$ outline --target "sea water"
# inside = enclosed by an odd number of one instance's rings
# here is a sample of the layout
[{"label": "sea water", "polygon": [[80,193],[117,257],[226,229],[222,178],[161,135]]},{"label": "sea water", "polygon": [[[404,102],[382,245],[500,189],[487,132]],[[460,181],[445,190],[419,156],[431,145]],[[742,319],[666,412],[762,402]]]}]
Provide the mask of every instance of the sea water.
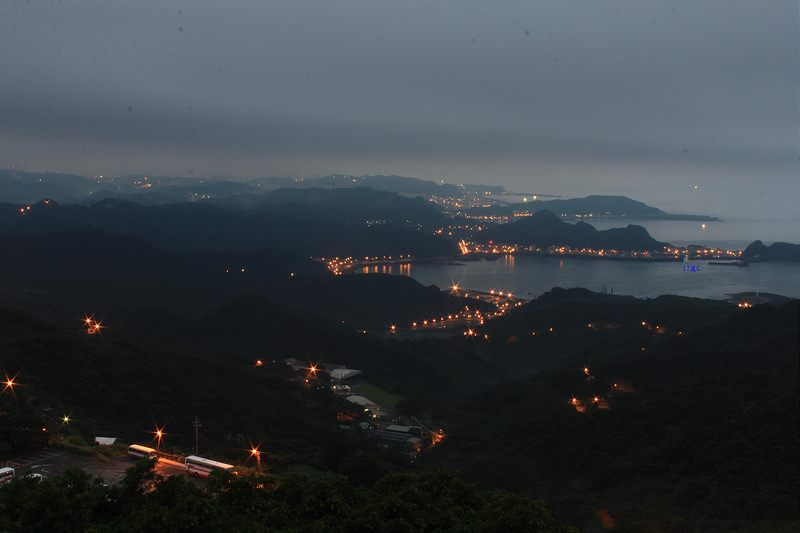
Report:
[{"label": "sea water", "polygon": [[[725,299],[728,295],[741,292],[767,292],[796,298],[800,297],[800,263],[771,262],[767,263],[753,263],[746,267],[709,265],[707,261],[667,262],[646,262],[548,256],[514,256],[508,255],[494,260],[461,261],[444,264],[371,267],[368,271],[408,275],[424,285],[435,285],[444,290],[451,290],[453,286],[480,291],[502,291],[526,299],[534,298],[555,287],[582,287],[594,291],[605,291],[639,297],[655,297],[666,294],[715,299]],[[694,270],[683,268],[687,265],[698,267]]]}]

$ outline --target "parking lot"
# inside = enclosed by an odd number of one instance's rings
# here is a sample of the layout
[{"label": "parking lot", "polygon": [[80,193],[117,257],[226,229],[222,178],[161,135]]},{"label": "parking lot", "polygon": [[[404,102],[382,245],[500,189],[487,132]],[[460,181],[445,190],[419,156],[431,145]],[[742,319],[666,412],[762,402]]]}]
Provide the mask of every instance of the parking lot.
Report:
[{"label": "parking lot", "polygon": [[[29,473],[36,473],[48,478],[61,474],[68,466],[76,467],[103,478],[108,485],[119,483],[124,476],[125,470],[135,464],[135,459],[127,456],[110,458],[102,460],[93,457],[74,454],[63,450],[53,449],[41,451],[30,455],[17,458],[9,462],[9,466],[15,468],[17,477]],[[156,465],[156,471],[165,476],[176,475],[185,475],[183,465],[175,462],[162,459]],[[185,476],[199,486],[204,486],[206,481],[190,476]]]}]

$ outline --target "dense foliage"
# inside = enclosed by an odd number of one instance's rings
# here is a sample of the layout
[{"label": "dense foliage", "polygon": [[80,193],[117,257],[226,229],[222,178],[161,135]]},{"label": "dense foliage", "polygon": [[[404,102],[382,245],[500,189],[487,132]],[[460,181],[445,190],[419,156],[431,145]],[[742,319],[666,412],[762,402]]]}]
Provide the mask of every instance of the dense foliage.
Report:
[{"label": "dense foliage", "polygon": [[421,474],[390,474],[370,488],[355,486],[342,477],[316,479],[300,476],[281,477],[271,476],[238,477],[223,473],[214,475],[204,491],[180,476],[163,477],[153,471],[153,462],[145,459],[129,469],[119,485],[109,486],[81,470],[69,469],[54,478],[39,480],[32,477],[18,477],[0,488],[0,530],[10,533],[35,531],[60,532],[188,532],[195,533],[228,531],[262,533],[307,532],[455,532],[568,533],[573,530],[555,521],[542,503],[503,492],[480,493],[474,487],[459,480],[453,473],[441,471]]},{"label": "dense foliage", "polygon": [[[459,468],[467,478],[488,486],[497,486],[557,502],[558,511],[590,531],[613,519],[616,528],[628,531],[785,531],[797,529],[800,464],[797,457],[800,414],[797,403],[800,306],[797,300],[778,308],[767,305],[727,313],[714,303],[665,297],[662,302],[631,302],[615,310],[615,301],[602,306],[603,296],[571,291],[564,295],[574,305],[543,303],[540,308],[550,310],[547,324],[557,324],[551,337],[566,327],[560,343],[566,345],[565,337],[579,344],[594,336],[596,343],[529,377],[502,384],[463,403],[463,416],[453,418],[448,438],[436,451],[436,464]],[[558,313],[570,308],[584,331],[566,326]],[[545,321],[534,305],[519,315]],[[603,317],[608,328],[592,328]],[[673,326],[691,320],[681,332]],[[519,322],[523,317],[513,315],[506,320]],[[671,308],[675,317],[662,316]],[[522,345],[535,350],[533,341]]]}]

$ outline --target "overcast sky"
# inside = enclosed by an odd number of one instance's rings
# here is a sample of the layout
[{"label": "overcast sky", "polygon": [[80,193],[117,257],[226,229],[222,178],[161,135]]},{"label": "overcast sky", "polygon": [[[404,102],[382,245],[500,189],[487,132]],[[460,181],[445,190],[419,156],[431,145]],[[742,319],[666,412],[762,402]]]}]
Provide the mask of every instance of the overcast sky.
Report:
[{"label": "overcast sky", "polygon": [[234,177],[395,174],[454,183],[492,183],[517,191],[579,196],[595,193],[624,193],[652,204],[680,202],[690,191],[751,194],[755,188],[781,204],[782,213],[797,217],[800,210],[798,143],[798,52],[800,48],[798,2],[793,0],[535,1],[229,0],[2,0],[0,8],[0,167],[37,171],[58,170],[86,175],[138,173]]}]

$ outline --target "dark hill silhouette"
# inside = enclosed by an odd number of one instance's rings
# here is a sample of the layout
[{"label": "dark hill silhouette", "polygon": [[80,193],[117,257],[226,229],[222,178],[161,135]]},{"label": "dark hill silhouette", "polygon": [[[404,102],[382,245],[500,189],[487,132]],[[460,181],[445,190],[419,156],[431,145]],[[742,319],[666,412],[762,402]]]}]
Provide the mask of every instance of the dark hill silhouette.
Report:
[{"label": "dark hill silhouette", "polygon": [[186,263],[172,254],[162,252],[138,237],[128,235],[113,236],[95,227],[87,225],[34,237],[12,237],[0,235],[3,249],[8,252],[0,266],[4,276],[14,279],[24,278],[60,280],[64,281],[80,279],[89,280],[103,280],[127,278],[143,279],[150,277],[175,277],[187,269]]},{"label": "dark hill silhouette", "polygon": [[668,214],[659,209],[624,196],[604,195],[593,195],[583,198],[544,200],[536,200],[520,203],[473,208],[468,212],[475,217],[489,214],[499,216],[510,216],[521,213],[535,213],[546,210],[565,216],[589,216],[611,218],[627,218],[669,220],[703,220],[714,221],[719,219],[715,217],[686,214]]},{"label": "dark hill silhouette", "polygon": [[375,222],[401,224],[417,224],[428,225],[441,224],[444,218],[438,207],[420,197],[408,198],[394,193],[379,191],[366,187],[349,189],[279,189],[266,194],[260,199],[272,214],[319,220],[337,220],[347,222]]},{"label": "dark hill silhouette", "polygon": [[337,321],[343,321],[360,329],[387,333],[392,325],[405,329],[416,321],[459,313],[466,307],[480,310],[485,313],[494,311],[497,306],[472,298],[465,298],[441,291],[437,286],[424,287],[410,277],[385,274],[361,274],[341,276],[293,278],[269,289],[270,296],[286,302],[288,306],[297,308],[312,314],[326,317]]},{"label": "dark hill silhouette", "polygon": [[275,177],[253,180],[248,182],[263,189],[290,188],[322,188],[332,190],[368,187],[377,190],[404,194],[433,196],[458,196],[460,192],[458,186],[449,184],[442,184],[427,180],[410,177],[375,175],[356,176],[337,174],[322,177],[297,179]]},{"label": "dark hill silhouette", "polygon": [[0,202],[19,203],[29,204],[37,202],[44,198],[54,198],[59,199],[77,194],[86,194],[97,186],[96,182],[80,176],[60,173],[29,173],[12,169],[0,169]]},{"label": "dark hill silhouette", "polygon": [[171,252],[162,250],[139,237],[130,235],[113,235],[93,226],[88,225],[35,236],[17,237],[0,234],[0,245],[5,252],[4,261],[0,262],[0,273],[5,279],[66,282],[83,281],[101,282],[114,281],[139,282],[162,282],[166,280],[220,282],[226,281],[268,283],[287,277],[292,273],[305,274],[330,275],[320,263],[282,251],[264,249],[237,253],[208,252]]},{"label": "dark hill silhouette", "polygon": [[762,241],[758,240],[747,246],[743,253],[742,258],[747,261],[789,261],[796,262],[800,261],[800,245],[780,242],[776,242],[767,247]]},{"label": "dark hill silhouette", "polygon": [[[341,220],[301,218],[273,213],[269,206],[248,210],[220,207],[204,203],[189,203],[143,206],[121,199],[106,199],[89,207],[60,205],[54,202],[36,204],[29,209],[11,204],[0,205],[0,232],[12,235],[38,235],[90,225],[116,235],[135,235],[164,250],[181,251],[241,252],[263,249],[284,249],[307,257],[388,256],[411,255],[419,257],[445,256],[457,253],[457,247],[449,240],[418,229],[416,221],[413,225],[388,224],[369,225],[360,220],[350,224]],[[424,203],[389,195],[400,207],[397,216],[411,216],[415,209],[425,216],[440,216]],[[390,194],[360,191],[372,197]],[[372,214],[379,215],[379,204]]]},{"label": "dark hill silhouette", "polygon": [[649,206],[642,202],[623,196],[597,195],[591,195],[584,198],[544,200],[537,200],[521,204],[532,212],[547,210],[557,213],[572,216],[579,214],[594,214],[602,216],[614,216],[645,217],[663,215],[667,214],[657,208]]},{"label": "dark hill silhouette", "polygon": [[472,236],[484,243],[489,241],[526,246],[534,246],[544,249],[553,246],[568,246],[573,248],[612,249],[623,251],[636,250],[660,251],[670,244],[657,241],[651,237],[644,227],[629,224],[626,228],[616,228],[599,231],[587,223],[579,222],[574,225],[565,222],[551,211],[544,210],[514,222],[493,227]]}]

